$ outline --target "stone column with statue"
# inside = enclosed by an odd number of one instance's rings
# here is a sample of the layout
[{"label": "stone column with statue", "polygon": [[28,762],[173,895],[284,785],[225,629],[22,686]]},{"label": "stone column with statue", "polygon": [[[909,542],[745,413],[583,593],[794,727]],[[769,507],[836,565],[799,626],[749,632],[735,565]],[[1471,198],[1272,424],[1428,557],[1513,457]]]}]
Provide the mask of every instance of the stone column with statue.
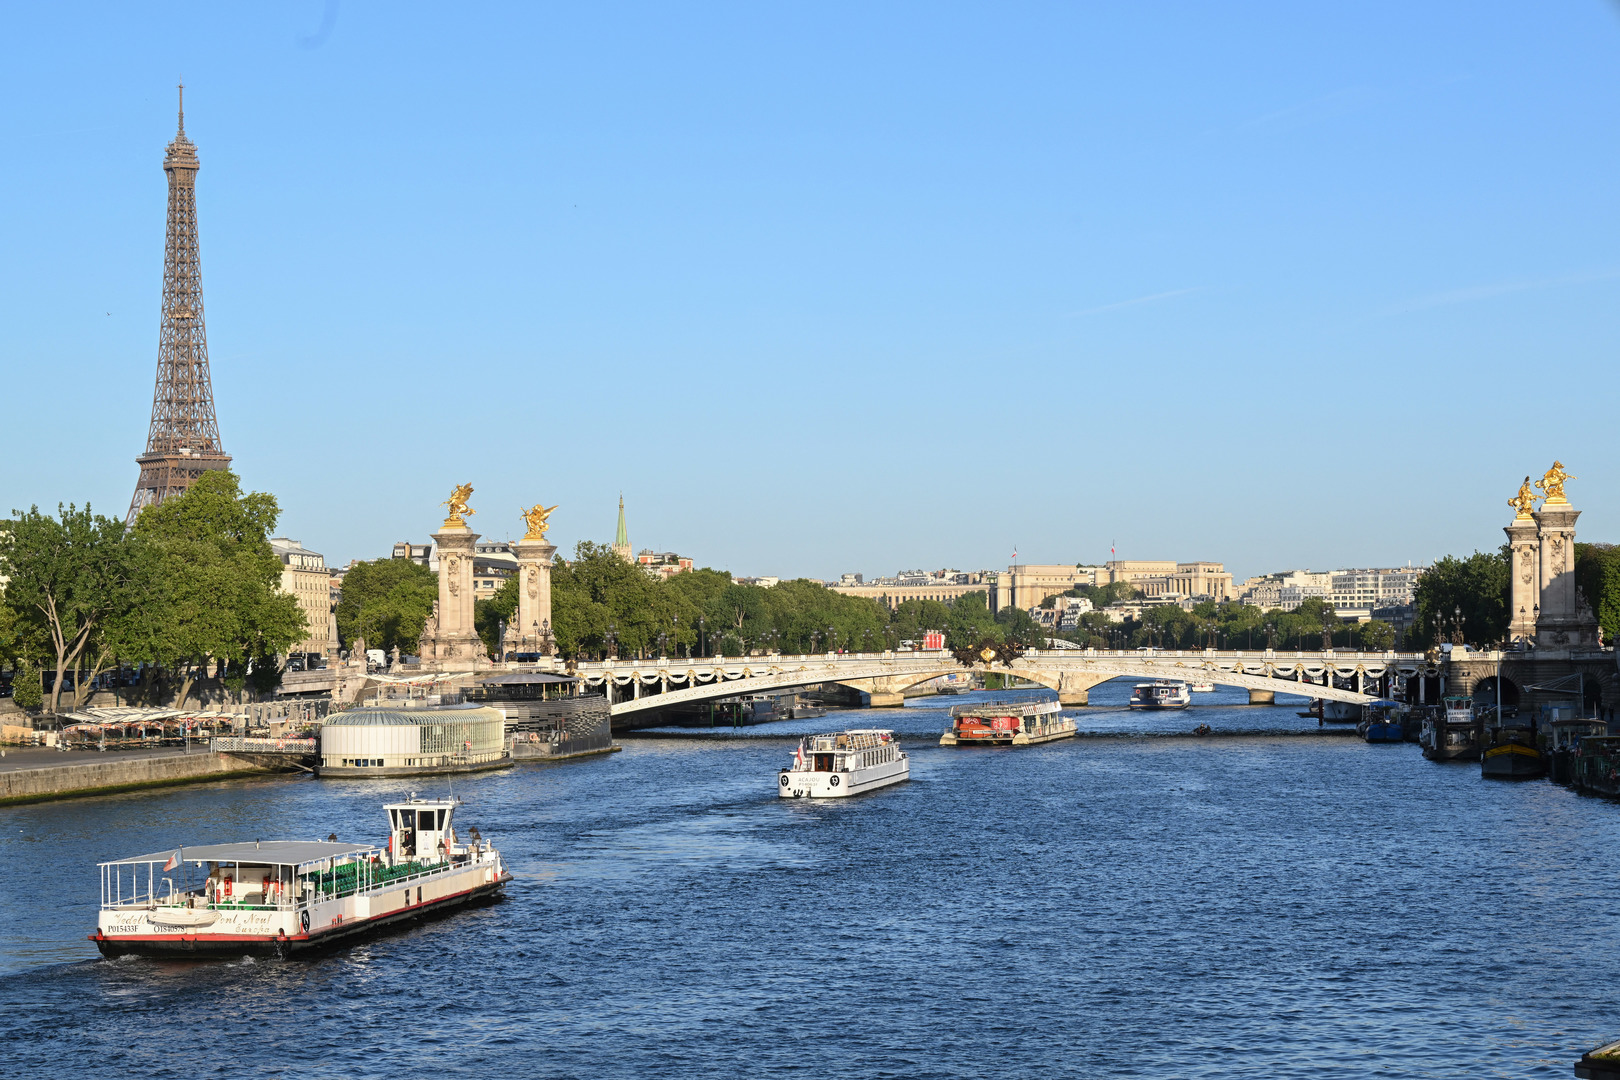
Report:
[{"label": "stone column with statue", "polygon": [[1544,499],[1541,509],[1533,515],[1537,525],[1539,574],[1539,612],[1536,617],[1536,643],[1539,651],[1595,646],[1597,642],[1596,620],[1580,601],[1575,584],[1575,524],[1580,514],[1566,499],[1564,488],[1567,481],[1575,478],[1566,473],[1561,462],[1556,462],[1535,486],[1543,491]]},{"label": "stone column with statue", "polygon": [[1509,500],[1509,506],[1517,511],[1512,525],[1503,528],[1508,537],[1510,553],[1510,617],[1508,640],[1513,643],[1534,639],[1540,592],[1538,526],[1533,513],[1536,497],[1531,490],[1531,479],[1526,476],[1516,497]]},{"label": "stone column with statue", "polygon": [[549,516],[558,508],[554,505],[550,509],[538,504],[521,512],[527,528],[525,535],[515,546],[519,574],[518,639],[520,652],[554,655],[554,629],[551,622],[551,571],[556,548],[546,540]]},{"label": "stone column with statue", "polygon": [[480,666],[488,661],[488,653],[476,630],[474,618],[474,559],[477,534],[471,531],[464,518],[475,513],[466,503],[473,490],[470,483],[456,486],[446,504],[450,512],[440,530],[432,535],[436,545],[439,568],[439,595],[431,642],[424,633],[424,645],[429,647],[431,655],[425,651],[423,661],[441,665]]}]

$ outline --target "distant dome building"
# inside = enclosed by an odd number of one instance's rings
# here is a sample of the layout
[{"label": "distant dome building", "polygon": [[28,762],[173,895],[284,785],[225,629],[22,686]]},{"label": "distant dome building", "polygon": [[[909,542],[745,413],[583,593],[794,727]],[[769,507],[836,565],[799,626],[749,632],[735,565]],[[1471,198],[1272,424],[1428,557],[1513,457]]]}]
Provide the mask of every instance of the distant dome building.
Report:
[{"label": "distant dome building", "polygon": [[476,771],[504,766],[512,761],[505,748],[503,712],[493,707],[468,705],[448,707],[372,707],[349,710],[330,717],[321,729],[318,775],[331,777],[402,776]]}]

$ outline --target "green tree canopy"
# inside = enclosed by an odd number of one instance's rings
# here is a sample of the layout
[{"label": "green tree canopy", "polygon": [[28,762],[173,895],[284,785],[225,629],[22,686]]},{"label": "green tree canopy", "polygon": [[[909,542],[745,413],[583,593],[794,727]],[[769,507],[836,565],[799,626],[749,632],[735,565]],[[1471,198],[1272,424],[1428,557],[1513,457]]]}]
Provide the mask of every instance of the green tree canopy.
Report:
[{"label": "green tree canopy", "polygon": [[438,578],[432,571],[407,559],[384,558],[355,564],[344,573],[340,600],[336,612],[340,639],[348,649],[362,637],[369,647],[390,651],[396,647],[404,654],[414,654],[417,650],[425,623],[438,596]]},{"label": "green tree canopy", "polygon": [[1620,546],[1604,543],[1577,543],[1575,571],[1577,587],[1601,625],[1605,642],[1613,644],[1620,636]]},{"label": "green tree canopy", "polygon": [[1456,611],[1461,610],[1462,630],[1466,642],[1479,646],[1498,643],[1505,638],[1509,623],[1509,563],[1505,549],[1497,552],[1474,554],[1465,558],[1447,556],[1437,561],[1417,580],[1415,600],[1416,619],[1408,640],[1417,648],[1438,644],[1456,628]]},{"label": "green tree canopy", "polygon": [[[40,513],[36,506],[0,526],[0,575],[7,576],[6,603],[22,623],[35,623],[47,641],[56,666],[49,698],[49,712],[57,712],[67,671],[76,665],[109,616],[137,602],[131,592],[137,573],[136,544],[126,538],[123,523],[93,513],[88,504],[81,510],[74,506],[58,507],[58,517]],[[12,633],[17,637],[21,628],[14,623]]]},{"label": "green tree canopy", "polygon": [[193,681],[216,662],[227,685],[237,690],[249,684],[261,691],[272,688],[280,679],[279,655],[307,633],[306,621],[295,597],[280,589],[281,565],[267,542],[280,514],[274,496],[264,493],[242,493],[236,474],[223,470],[206,472],[184,494],[145,509],[136,521],[135,534],[150,547],[148,586],[151,606],[139,635],[153,655],[145,656],[181,673],[182,683],[178,698],[183,703]]}]

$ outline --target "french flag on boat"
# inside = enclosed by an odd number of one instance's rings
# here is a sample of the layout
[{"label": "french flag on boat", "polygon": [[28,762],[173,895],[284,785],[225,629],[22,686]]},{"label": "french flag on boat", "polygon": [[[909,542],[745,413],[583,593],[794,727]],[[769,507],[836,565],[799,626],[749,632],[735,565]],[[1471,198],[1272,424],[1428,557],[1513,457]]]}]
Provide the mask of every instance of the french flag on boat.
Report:
[{"label": "french flag on boat", "polygon": [[803,762],[802,743],[795,749],[795,764],[796,768],[802,768]]},{"label": "french flag on boat", "polygon": [[176,849],[161,868],[164,873],[174,869],[178,866],[180,859],[181,849]]}]

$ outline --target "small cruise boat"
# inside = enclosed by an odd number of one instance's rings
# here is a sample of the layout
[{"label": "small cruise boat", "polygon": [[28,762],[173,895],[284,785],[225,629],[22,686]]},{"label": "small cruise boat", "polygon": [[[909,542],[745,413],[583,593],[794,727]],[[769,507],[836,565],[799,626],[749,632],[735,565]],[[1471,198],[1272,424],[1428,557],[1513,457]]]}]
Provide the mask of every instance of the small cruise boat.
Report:
[{"label": "small cruise boat", "polygon": [[855,729],[842,732],[804,737],[796,749],[793,764],[779,771],[778,795],[784,798],[834,798],[851,796],[909,780],[909,759],[900,748],[892,730],[874,729]]},{"label": "small cruise boat", "polygon": [[1129,704],[1130,709],[1144,709],[1157,710],[1186,708],[1190,703],[1190,692],[1187,683],[1175,680],[1158,679],[1151,682],[1135,684]]},{"label": "small cruise boat", "polygon": [[1379,700],[1362,705],[1362,717],[1356,728],[1358,735],[1365,741],[1371,743],[1401,743],[1404,739],[1404,725],[1401,713],[1402,707],[1397,701]]},{"label": "small cruise boat", "polygon": [[1425,717],[1419,741],[1425,758],[1438,761],[1457,760],[1476,760],[1480,758],[1479,732],[1472,708],[1472,699],[1465,696],[1447,696],[1440,710]]},{"label": "small cruise boat", "polygon": [[453,799],[414,799],[384,805],[391,831],[386,846],[325,841],[252,841],[182,847],[100,864],[101,901],[96,932],[90,937],[104,956],[138,955],[163,958],[233,958],[247,955],[287,957],[324,948],[401,923],[452,909],[497,894],[511,877],[494,845],[470,828],[468,843],[458,841],[451,821],[458,803]]},{"label": "small cruise boat", "polygon": [[1188,682],[1188,690],[1192,693],[1212,693],[1215,689],[1215,684],[1210,681],[1202,679],[1195,679]]},{"label": "small cruise boat", "polygon": [[1035,701],[1025,700],[995,701],[953,707],[951,711],[952,725],[940,738],[940,746],[997,745],[1012,746],[1030,745],[1074,736],[1078,730],[1076,720],[1062,714],[1060,702],[1053,700]]}]

